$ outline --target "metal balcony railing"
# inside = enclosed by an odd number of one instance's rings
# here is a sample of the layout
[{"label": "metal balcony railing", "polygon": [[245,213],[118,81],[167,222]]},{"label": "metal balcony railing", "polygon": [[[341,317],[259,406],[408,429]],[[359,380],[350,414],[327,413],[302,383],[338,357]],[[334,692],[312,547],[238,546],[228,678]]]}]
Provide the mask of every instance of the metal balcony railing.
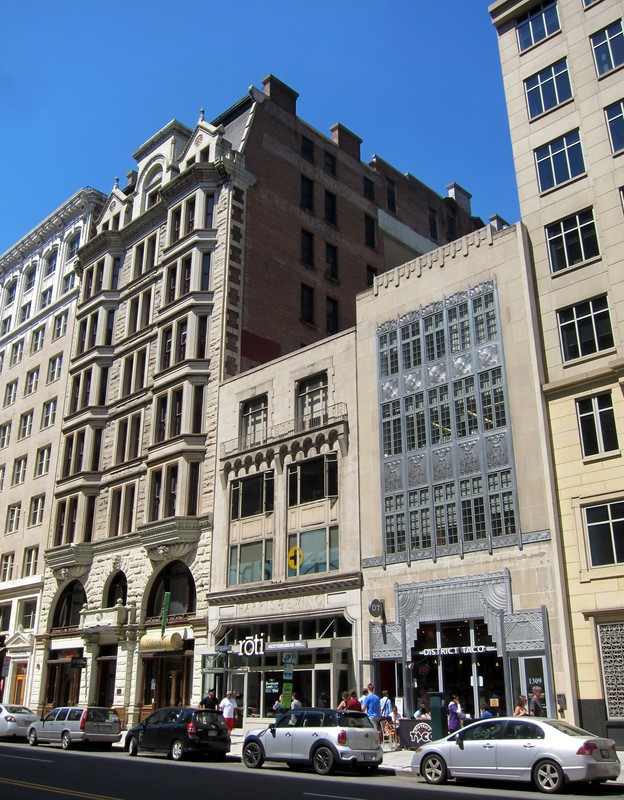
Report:
[{"label": "metal balcony railing", "polygon": [[345,403],[338,403],[332,406],[309,415],[298,417],[275,425],[263,431],[258,430],[250,434],[240,436],[222,443],[220,450],[220,457],[224,458],[260,447],[264,447],[268,444],[296,436],[347,420],[347,407]]}]

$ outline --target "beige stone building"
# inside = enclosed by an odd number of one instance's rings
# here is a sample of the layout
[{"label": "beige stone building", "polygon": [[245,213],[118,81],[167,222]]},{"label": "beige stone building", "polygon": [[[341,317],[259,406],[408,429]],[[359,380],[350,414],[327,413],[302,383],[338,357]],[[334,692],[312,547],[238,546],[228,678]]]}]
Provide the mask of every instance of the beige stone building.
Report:
[{"label": "beige stone building", "polygon": [[60,426],[68,381],[70,347],[78,288],[75,271],[77,250],[89,239],[95,218],[99,215],[105,196],[92,189],[84,189],[77,192],[0,257],[0,550],[0,701],[20,704],[28,701],[35,676],[35,635],[40,615],[44,568],[43,554],[48,546],[60,439]]},{"label": "beige stone building", "polygon": [[624,54],[623,8],[620,0],[560,0],[538,3],[525,0],[500,0],[489,7],[498,35],[522,217],[531,242],[544,363],[542,387],[547,404],[555,472],[574,653],[572,667],[575,690],[567,699],[568,711],[583,727],[613,736],[621,742],[624,699],[621,676],[624,653],[624,522],[622,444],[624,429],[622,338],[624,311],[622,268],[624,238],[623,201],[624,173]]},{"label": "beige stone building", "polygon": [[428,692],[459,693],[464,708],[475,716],[483,700],[498,714],[512,713],[517,696],[538,685],[543,689],[544,711],[557,714],[556,695],[573,693],[568,664],[571,655],[560,544],[554,507],[545,409],[541,396],[542,359],[534,329],[537,317],[530,266],[530,249],[525,229],[520,223],[500,229],[490,226],[382,275],[371,290],[357,297],[357,354],[360,474],[360,520],[365,609],[378,599],[385,613],[366,614],[368,651],[373,663],[362,666],[362,681],[370,678],[401,699],[409,714],[419,704],[428,704]]}]

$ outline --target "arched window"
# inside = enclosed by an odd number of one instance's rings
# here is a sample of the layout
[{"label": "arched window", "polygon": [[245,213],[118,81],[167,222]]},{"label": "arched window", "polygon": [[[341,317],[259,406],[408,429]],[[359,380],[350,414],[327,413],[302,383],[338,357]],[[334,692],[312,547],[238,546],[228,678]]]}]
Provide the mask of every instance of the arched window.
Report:
[{"label": "arched window", "polygon": [[55,248],[45,259],[44,273],[44,277],[48,277],[54,273],[56,269],[58,256],[58,252]]},{"label": "arched window", "polygon": [[78,581],[72,581],[63,591],[57,603],[53,618],[53,628],[78,626],[80,619],[79,614],[86,602],[86,594],[83,585]]},{"label": "arched window", "polygon": [[170,592],[169,615],[175,615],[193,613],[196,607],[196,597],[194,580],[187,566],[179,561],[175,561],[164,568],[156,580],[150,594],[147,610],[147,617],[156,617],[161,614],[165,592]]},{"label": "arched window", "polygon": [[116,605],[119,600],[121,600],[121,604],[125,605],[127,601],[127,590],[128,588],[127,579],[124,573],[120,571],[113,577],[107,593],[106,607],[110,608]]},{"label": "arched window", "polygon": [[7,284],[5,291],[5,306],[9,306],[15,301],[17,285],[17,281],[14,280]]},{"label": "arched window", "polygon": [[73,258],[75,257],[80,246],[80,233],[78,233],[70,239],[68,243],[68,258]]}]

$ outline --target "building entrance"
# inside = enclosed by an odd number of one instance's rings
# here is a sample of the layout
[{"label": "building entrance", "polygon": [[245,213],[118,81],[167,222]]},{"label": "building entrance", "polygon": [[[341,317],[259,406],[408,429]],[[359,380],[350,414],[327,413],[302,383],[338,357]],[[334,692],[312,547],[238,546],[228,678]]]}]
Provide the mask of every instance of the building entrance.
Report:
[{"label": "building entrance", "polygon": [[422,706],[428,707],[428,691],[444,692],[448,699],[453,694],[459,695],[463,710],[473,718],[478,718],[483,704],[497,717],[507,714],[505,686],[505,666],[489,634],[484,620],[464,620],[444,623],[425,623],[420,626],[412,650],[413,703],[415,708]]}]

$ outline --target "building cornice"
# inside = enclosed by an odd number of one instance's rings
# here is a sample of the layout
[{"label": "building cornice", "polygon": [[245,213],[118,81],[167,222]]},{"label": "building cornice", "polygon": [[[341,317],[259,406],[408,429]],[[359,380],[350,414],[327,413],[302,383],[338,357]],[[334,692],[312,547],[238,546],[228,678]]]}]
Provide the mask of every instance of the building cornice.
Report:
[{"label": "building cornice", "polygon": [[253,586],[245,585],[244,590],[239,587],[235,590],[206,595],[206,599],[209,606],[229,605],[236,604],[242,605],[259,601],[268,601],[313,594],[316,595],[362,588],[362,574],[358,572],[335,575],[328,575],[321,579],[317,577],[310,579],[291,579],[286,583],[267,585]]}]

